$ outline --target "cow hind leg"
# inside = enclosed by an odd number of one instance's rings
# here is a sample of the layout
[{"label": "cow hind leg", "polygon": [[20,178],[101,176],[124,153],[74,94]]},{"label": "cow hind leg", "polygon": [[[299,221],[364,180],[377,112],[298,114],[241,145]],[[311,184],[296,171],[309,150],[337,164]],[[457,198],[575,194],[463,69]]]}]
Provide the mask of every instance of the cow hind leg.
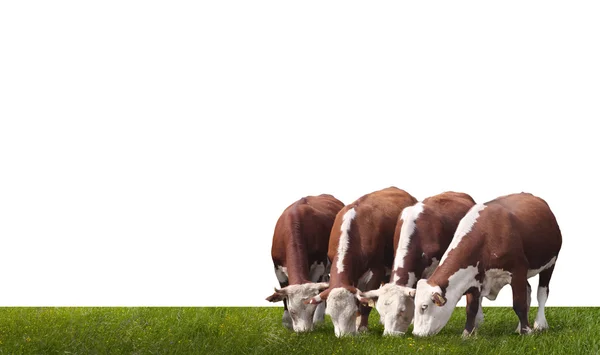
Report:
[{"label": "cow hind leg", "polygon": [[539,331],[549,328],[545,315],[545,304],[547,300],[549,292],[549,283],[553,272],[554,266],[550,267],[550,268],[543,271],[539,274],[539,282],[537,291],[538,309],[534,323],[534,330]]},{"label": "cow hind leg", "polygon": [[[531,301],[531,295],[532,289],[528,281],[527,284],[527,314],[529,314],[530,307]],[[519,320],[519,323],[515,331],[516,333],[520,333],[521,329],[521,323]]]},{"label": "cow hind leg", "polygon": [[513,274],[511,284],[513,296],[513,309],[518,317],[520,322],[519,327],[519,334],[530,334],[532,331],[529,325],[528,316],[528,309],[527,296],[528,284],[526,276],[526,270],[519,270]]}]

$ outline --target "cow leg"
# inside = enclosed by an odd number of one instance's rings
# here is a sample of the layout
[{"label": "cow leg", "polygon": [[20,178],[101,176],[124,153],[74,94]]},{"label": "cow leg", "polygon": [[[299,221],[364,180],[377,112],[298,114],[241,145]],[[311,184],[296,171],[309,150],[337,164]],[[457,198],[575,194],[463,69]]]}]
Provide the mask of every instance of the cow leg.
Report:
[{"label": "cow leg", "polygon": [[[529,314],[530,307],[531,301],[531,292],[532,290],[530,285],[528,281],[527,284],[527,314]],[[519,320],[519,323],[515,331],[516,333],[520,333],[521,328],[521,324]]]},{"label": "cow leg", "polygon": [[293,329],[293,323],[287,307],[287,299],[285,299],[283,300],[284,306],[284,311],[282,319],[282,322],[283,326],[289,329]]},{"label": "cow leg", "polygon": [[483,320],[483,313],[481,309],[481,299],[480,290],[473,288],[475,289],[470,290],[466,295],[467,304],[466,309],[466,321],[465,328],[463,332],[463,337],[467,337],[471,335],[476,329]]},{"label": "cow leg", "polygon": [[[316,267],[311,267],[310,274],[310,281],[315,282],[329,282],[329,270],[330,266],[328,261],[316,264]],[[324,322],[325,313],[326,307],[326,302],[322,302],[317,305],[315,312],[313,315],[313,323],[317,323]]]},{"label": "cow leg", "polygon": [[529,325],[528,316],[528,309],[527,294],[528,284],[526,274],[526,269],[514,271],[511,283],[513,298],[513,309],[518,317],[520,324],[520,334],[530,334],[532,331]]},{"label": "cow leg", "polygon": [[[359,280],[359,289],[362,291],[367,291],[375,289],[379,287],[384,276],[385,270],[384,269],[380,270],[372,270],[372,274],[370,279],[366,280],[362,289],[361,280]],[[372,308],[363,304],[359,304],[359,317],[357,317],[357,327],[359,332],[363,332],[368,330],[368,319]]]},{"label": "cow leg", "polygon": [[539,306],[534,323],[534,330],[539,331],[549,328],[544,311],[549,292],[549,284],[553,271],[555,265],[543,271],[539,275],[539,281],[537,293],[537,298]]}]

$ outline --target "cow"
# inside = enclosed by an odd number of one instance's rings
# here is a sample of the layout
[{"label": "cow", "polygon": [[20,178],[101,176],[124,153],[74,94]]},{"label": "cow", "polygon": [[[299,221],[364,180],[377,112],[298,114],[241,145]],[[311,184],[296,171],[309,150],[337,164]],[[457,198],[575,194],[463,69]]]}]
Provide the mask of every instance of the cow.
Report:
[{"label": "cow", "polygon": [[430,276],[449,245],[460,220],[475,203],[472,197],[465,193],[449,191],[425,199],[403,210],[396,225],[394,237],[394,264],[389,282],[380,288],[362,294],[361,302],[375,305],[384,326],[384,335],[403,335],[407,330],[413,319],[415,290],[417,280]]},{"label": "cow", "polygon": [[[368,316],[372,308],[359,303],[361,290],[370,290],[379,287],[385,276],[386,270],[391,270],[393,259],[393,239],[396,222],[403,209],[416,203],[416,199],[405,191],[392,186],[366,195],[346,206],[337,214],[330,236],[328,255],[332,263],[329,287],[318,295],[307,301],[310,305],[326,301],[326,314],[331,315],[336,337],[354,334],[358,331],[366,331],[368,324]],[[357,320],[357,310],[361,315]]]},{"label": "cow", "polygon": [[324,306],[306,305],[303,301],[317,295],[328,287],[327,281],[330,265],[327,256],[330,232],[337,214],[345,205],[333,196],[328,194],[321,195],[304,197],[287,207],[279,218],[276,224],[273,237],[271,254],[276,276],[281,288],[275,289],[275,293],[266,298],[267,301],[276,302],[283,301],[284,307],[282,322],[284,326],[298,332],[312,331],[314,323],[324,320]]},{"label": "cow", "polygon": [[461,296],[467,291],[467,318],[462,337],[468,337],[476,330],[482,317],[481,308],[482,296],[493,301],[504,285],[510,284],[512,289],[513,309],[519,320],[517,331],[521,334],[530,334],[532,330],[529,325],[528,315],[531,298],[531,287],[526,279],[539,274],[539,283],[537,294],[539,306],[533,329],[539,331],[546,329],[548,325],[544,311],[549,292],[549,284],[562,243],[562,237],[557,221],[549,206],[544,200],[529,193],[522,193],[503,196],[483,204],[474,205],[460,222],[450,245],[444,254],[439,265],[427,280],[418,280],[415,299],[415,312],[413,334],[417,336],[428,336],[436,334],[445,326]]}]

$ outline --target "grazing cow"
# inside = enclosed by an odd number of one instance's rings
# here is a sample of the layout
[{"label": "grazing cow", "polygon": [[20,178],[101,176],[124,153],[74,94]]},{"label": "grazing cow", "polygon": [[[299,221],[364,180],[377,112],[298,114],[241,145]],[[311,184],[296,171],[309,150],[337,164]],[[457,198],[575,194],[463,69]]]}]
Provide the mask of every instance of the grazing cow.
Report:
[{"label": "grazing cow", "polygon": [[447,322],[461,296],[467,291],[473,299],[467,310],[467,319],[463,336],[469,336],[477,328],[481,310],[482,296],[494,300],[501,288],[507,284],[511,285],[513,296],[513,308],[519,319],[518,331],[522,334],[530,334],[528,315],[531,297],[531,288],[527,279],[538,274],[540,275],[537,296],[539,307],[534,325],[534,331],[549,328],[543,311],[548,295],[548,286],[562,242],[561,233],[555,217],[545,201],[528,193],[503,196],[486,203],[474,205],[460,222],[450,245],[433,274],[426,280],[421,280],[417,283],[415,303],[415,313],[413,334],[417,336],[425,336],[437,334]]},{"label": "grazing cow", "polygon": [[265,299],[271,302],[284,301],[283,325],[297,332],[312,330],[314,321],[322,321],[324,317],[324,306],[306,305],[303,301],[316,295],[328,287],[326,280],[330,266],[327,257],[327,251],[330,232],[337,213],[345,206],[333,196],[326,194],[316,196],[307,196],[287,207],[277,221],[272,242],[272,259],[274,264],[275,272],[281,288]]},{"label": "grazing cow", "polygon": [[367,329],[369,314],[372,308],[359,303],[360,295],[359,289],[370,290],[379,286],[385,277],[386,269],[391,269],[393,258],[393,239],[396,222],[400,213],[405,207],[410,206],[417,202],[415,198],[403,190],[391,187],[365,195],[346,207],[337,214],[330,238],[328,255],[332,261],[331,276],[329,288],[307,302],[314,304],[327,300],[326,313],[330,315],[334,326],[336,336],[357,333],[357,311],[361,310],[358,330],[362,331]]},{"label": "grazing cow", "polygon": [[429,277],[438,264],[451,241],[459,222],[475,203],[471,196],[465,193],[445,192],[440,194],[433,196],[404,209],[397,222],[394,237],[395,260],[390,282],[378,289],[363,293],[361,302],[373,305],[374,301],[384,326],[384,335],[401,335],[406,332],[413,319],[415,290],[417,280]]}]

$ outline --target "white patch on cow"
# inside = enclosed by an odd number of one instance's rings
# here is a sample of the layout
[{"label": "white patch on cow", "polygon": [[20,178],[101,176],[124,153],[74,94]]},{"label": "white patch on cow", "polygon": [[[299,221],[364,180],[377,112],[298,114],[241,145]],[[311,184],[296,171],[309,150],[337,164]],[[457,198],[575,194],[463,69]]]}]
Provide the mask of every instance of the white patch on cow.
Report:
[{"label": "white patch on cow", "polygon": [[528,278],[532,277],[549,268],[556,262],[556,256],[555,256],[546,264],[540,268],[538,269],[532,269],[528,270],[527,274],[527,278]]},{"label": "white patch on cow", "polygon": [[314,282],[318,282],[325,272],[325,267],[324,263],[315,261],[310,267],[309,276],[310,281]]},{"label": "white patch on cow", "polygon": [[432,263],[427,267],[424,270],[421,278],[429,278],[433,273],[438,266],[440,262],[436,257],[432,258]]},{"label": "white patch on cow", "polygon": [[498,294],[503,287],[511,282],[512,278],[512,274],[510,272],[500,269],[495,268],[486,270],[481,292],[481,297],[486,297],[491,300],[495,300]]},{"label": "white patch on cow", "polygon": [[277,278],[280,283],[286,283],[288,280],[287,268],[280,265],[281,266],[276,267],[275,269],[275,273]]},{"label": "white patch on cow", "polygon": [[373,276],[373,272],[369,269],[360,277],[357,284],[359,286],[357,286],[359,290],[365,290],[368,283],[371,279]]},{"label": "white patch on cow", "polygon": [[346,254],[349,247],[349,232],[352,220],[355,218],[356,212],[354,208],[352,208],[346,212],[343,217],[342,223],[340,228],[341,234],[339,242],[337,251],[338,257],[336,265],[339,273],[344,272],[344,259]]},{"label": "white patch on cow", "polygon": [[538,331],[543,330],[549,328],[549,326],[546,319],[544,310],[548,295],[548,287],[538,287],[537,294],[537,298],[539,307],[537,313],[536,318],[534,322],[534,330]]},{"label": "white patch on cow", "polygon": [[456,305],[465,291],[472,287],[481,287],[481,284],[474,278],[478,273],[478,266],[469,266],[466,268],[460,269],[449,277],[445,296],[446,302],[442,307],[434,304],[432,297],[435,292],[442,294],[440,286],[430,286],[425,279],[418,280],[415,301],[415,313],[413,334],[416,336],[428,336],[437,334],[443,328],[450,318]]},{"label": "white patch on cow", "polygon": [[356,295],[352,293],[345,288],[341,287],[338,287],[331,290],[328,298],[327,299],[326,314],[330,315],[333,324],[336,337],[340,337],[346,335],[354,335],[357,331],[356,321],[358,308],[356,300]]},{"label": "white patch on cow", "polygon": [[404,259],[408,253],[408,248],[413,233],[416,227],[416,220],[421,212],[423,211],[423,204],[419,202],[414,205],[407,207],[402,211],[401,218],[403,222],[400,233],[394,264],[394,270],[404,267]]},{"label": "white patch on cow", "polygon": [[415,287],[416,281],[417,283],[417,278],[414,272],[409,272],[408,275],[408,281],[406,285],[406,286],[411,287]]},{"label": "white patch on cow", "polygon": [[448,248],[445,252],[440,262],[440,265],[444,263],[451,250],[455,249],[459,244],[463,237],[470,232],[473,226],[477,220],[479,216],[481,211],[487,207],[482,204],[475,204],[460,221],[458,225],[452,240]]}]

